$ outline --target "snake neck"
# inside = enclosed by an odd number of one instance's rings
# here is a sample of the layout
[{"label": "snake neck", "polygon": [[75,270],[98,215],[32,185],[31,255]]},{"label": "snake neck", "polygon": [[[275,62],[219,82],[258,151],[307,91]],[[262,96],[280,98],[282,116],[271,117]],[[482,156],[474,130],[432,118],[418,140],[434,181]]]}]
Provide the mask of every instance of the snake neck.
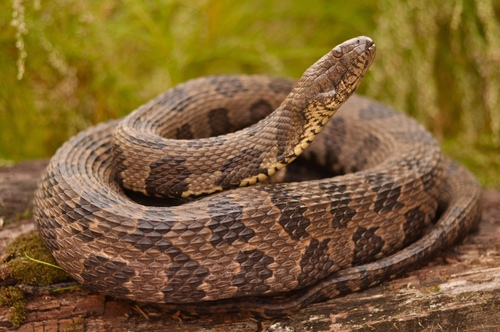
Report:
[{"label": "snake neck", "polygon": [[[274,144],[272,148],[266,150],[258,156],[260,169],[258,173],[241,180],[238,186],[249,186],[264,181],[269,177],[295,160],[312,142],[335,113],[340,106],[336,104],[333,108],[328,105],[313,103],[302,105],[293,102],[293,97],[290,103],[284,102],[278,109],[255,125],[244,130],[240,134],[244,137],[250,137],[253,146],[259,151],[262,145],[268,146]],[[273,143],[262,143],[271,140]]]},{"label": "snake neck", "polygon": [[296,86],[277,110],[253,127],[258,127],[262,129],[257,135],[261,139],[269,134],[265,128],[270,128],[275,131],[276,149],[270,151],[271,157],[261,164],[263,170],[260,173],[244,179],[240,182],[240,186],[246,186],[264,180],[296,159],[311,143],[340,107],[356,90],[374,59],[375,53],[374,43],[368,38],[362,37],[349,40],[338,46],[319,60],[305,72]]}]

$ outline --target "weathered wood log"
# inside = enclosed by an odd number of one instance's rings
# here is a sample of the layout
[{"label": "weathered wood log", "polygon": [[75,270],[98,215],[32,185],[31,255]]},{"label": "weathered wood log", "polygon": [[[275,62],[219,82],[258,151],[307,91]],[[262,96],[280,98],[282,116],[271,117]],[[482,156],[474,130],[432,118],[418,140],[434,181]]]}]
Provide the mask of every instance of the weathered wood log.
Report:
[{"label": "weathered wood log", "polygon": [[[464,242],[442,253],[422,268],[408,273],[404,277],[387,282],[380,286],[326,302],[312,305],[284,319],[258,321],[248,318],[224,316],[188,320],[161,312],[158,308],[115,299],[80,289],[49,294],[26,295],[26,317],[18,331],[144,331],[365,331],[500,331],[500,191],[485,190],[483,197],[484,212],[479,231],[469,235]],[[36,229],[29,215],[30,203],[37,181],[46,164],[46,160],[22,163],[8,168],[0,168],[0,255],[4,250],[7,242],[18,235]],[[16,330],[7,319],[12,309],[8,307],[0,307],[0,330]]]}]

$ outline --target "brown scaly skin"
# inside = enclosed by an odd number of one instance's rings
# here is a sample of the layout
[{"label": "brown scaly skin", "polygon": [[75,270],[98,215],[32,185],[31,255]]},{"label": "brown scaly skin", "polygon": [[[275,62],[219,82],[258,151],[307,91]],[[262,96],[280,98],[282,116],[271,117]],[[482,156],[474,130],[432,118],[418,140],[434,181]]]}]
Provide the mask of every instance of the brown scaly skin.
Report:
[{"label": "brown scaly skin", "polygon": [[[428,132],[413,120],[371,100],[353,95],[342,107],[331,122],[316,117],[321,113],[330,115],[356,88],[367,69],[356,66],[371,64],[373,51],[360,52],[357,58],[344,57],[336,48],[311,67],[322,70],[308,70],[289,96],[293,83],[288,80],[255,76],[206,77],[179,86],[138,109],[152,111],[164,108],[171,111],[147,118],[140,115],[127,126],[114,121],[91,128],[65,143],[52,159],[36,195],[34,213],[40,234],[60,265],[76,279],[96,291],[122,298],[151,303],[166,303],[167,308],[194,314],[247,311],[256,316],[275,316],[287,314],[317,300],[330,298],[371,286],[414,267],[440,249],[450,245],[476,226],[480,216],[479,188],[472,175],[463,168],[444,159],[436,142]],[[240,185],[261,178],[257,170],[268,176],[280,163],[294,159],[311,140],[311,133],[323,129],[304,154],[340,176],[319,180],[238,188],[200,198],[181,205],[163,207],[140,204],[129,198],[115,179],[116,175],[122,180],[129,166],[123,147],[118,145],[116,138],[135,126],[138,118],[142,121],[138,127],[148,127],[145,134],[124,139],[141,146],[143,138],[159,132],[163,137],[177,137],[183,149],[172,149],[181,153],[192,149],[195,157],[168,155],[162,157],[167,167],[138,150],[135,160],[146,160],[146,170],[132,172],[146,184],[140,191],[164,194],[206,191],[191,188],[194,173],[212,181],[234,175]],[[214,136],[240,129],[261,119],[277,108],[277,112],[255,125],[228,136],[197,140],[186,139]],[[157,138],[149,150],[170,149],[172,142]],[[341,50],[350,45],[373,45],[365,36],[342,44]],[[155,189],[147,185],[164,176],[161,171],[167,171],[168,182]],[[204,174],[210,161],[215,161],[215,178]],[[305,129],[290,129],[288,123],[305,123]],[[264,152],[260,142],[266,139],[272,152]],[[302,109],[296,105],[305,105],[303,117],[290,111]],[[213,160],[204,155],[223,149]],[[225,180],[215,186],[226,186]]]}]

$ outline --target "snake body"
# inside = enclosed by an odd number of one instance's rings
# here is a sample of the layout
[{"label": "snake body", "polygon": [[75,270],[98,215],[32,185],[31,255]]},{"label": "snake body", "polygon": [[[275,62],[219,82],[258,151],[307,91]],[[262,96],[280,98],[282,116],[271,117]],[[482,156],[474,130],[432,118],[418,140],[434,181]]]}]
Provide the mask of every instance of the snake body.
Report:
[{"label": "snake body", "polygon": [[[368,37],[359,37],[339,45],[308,69],[297,84],[289,80],[259,76],[216,76],[197,79],[178,86],[141,107],[123,120],[98,125],[75,136],[62,146],[52,159],[35,196],[34,215],[42,238],[60,265],[78,281],[96,291],[122,298],[151,303],[166,303],[173,308],[195,313],[246,310],[260,316],[284,315],[315,301],[363,289],[409,269],[428,258],[438,250],[450,245],[476,226],[480,216],[479,185],[467,170],[443,157],[433,136],[414,120],[374,101],[354,95],[348,101],[373,59],[375,46]],[[304,151],[305,156],[340,176],[301,182],[250,185],[264,180],[296,158]],[[171,197],[203,196],[178,205],[156,206],[157,198],[137,203],[128,189],[150,196]],[[333,121],[327,121],[343,103]]]}]

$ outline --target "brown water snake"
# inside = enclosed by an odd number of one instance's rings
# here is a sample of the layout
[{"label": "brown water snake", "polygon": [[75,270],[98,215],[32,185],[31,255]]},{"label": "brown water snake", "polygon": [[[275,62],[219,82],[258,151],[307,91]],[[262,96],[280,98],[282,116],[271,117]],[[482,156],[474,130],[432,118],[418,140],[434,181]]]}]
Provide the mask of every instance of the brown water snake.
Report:
[{"label": "brown water snake", "polygon": [[[374,45],[367,37],[360,37],[339,45],[308,69],[296,85],[289,80],[257,76],[213,76],[191,81],[171,89],[140,108],[120,123],[114,121],[99,125],[79,134],[63,145],[52,159],[36,194],[34,214],[42,238],[62,267],[78,280],[94,290],[118,297],[145,302],[166,303],[168,307],[194,313],[250,311],[259,316],[283,315],[315,301],[366,288],[422,262],[438,250],[450,245],[475,227],[480,216],[479,187],[470,173],[443,157],[437,144],[429,133],[415,121],[376,102],[357,96],[350,97],[330,123],[329,118],[357,87],[374,57]],[[322,129],[304,155],[340,176],[328,179],[233,188],[263,181],[298,156]],[[224,191],[179,205],[163,207],[140,204],[132,200],[120,185],[154,196],[185,196]],[[210,137],[236,130],[235,134]]]}]

